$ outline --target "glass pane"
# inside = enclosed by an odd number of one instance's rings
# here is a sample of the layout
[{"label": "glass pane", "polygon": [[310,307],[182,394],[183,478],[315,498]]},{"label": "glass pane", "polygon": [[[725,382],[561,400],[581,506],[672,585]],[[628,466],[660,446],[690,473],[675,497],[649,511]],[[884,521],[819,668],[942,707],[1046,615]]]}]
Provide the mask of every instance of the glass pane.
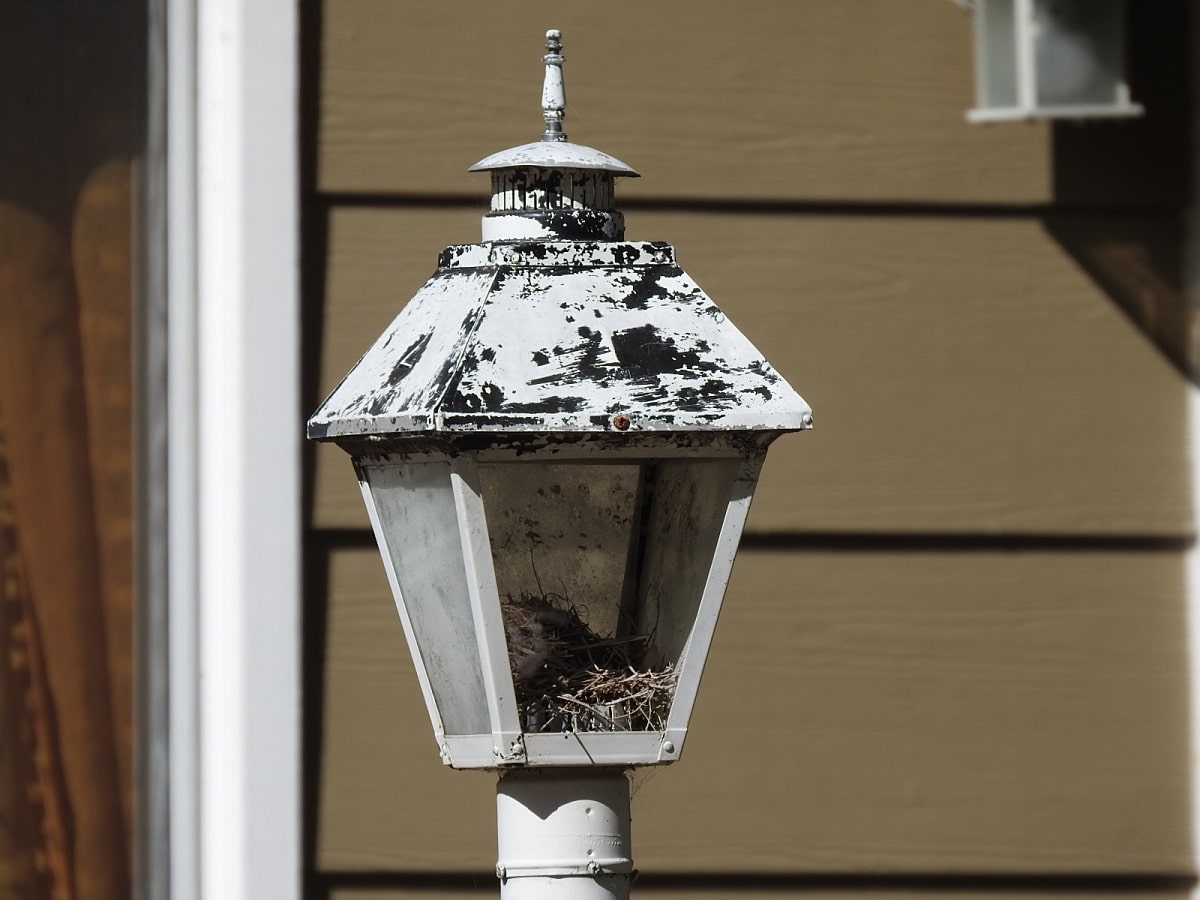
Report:
[{"label": "glass pane", "polygon": [[480,465],[480,477],[517,698],[525,731],[641,731],[662,729],[672,701],[678,664],[689,641],[740,460],[695,460],[634,464],[581,464],[500,463]]},{"label": "glass pane", "polygon": [[655,730],[663,726],[674,684],[674,671],[646,663],[649,635],[637,630],[637,580],[653,466],[638,464],[589,464],[496,463],[480,465],[480,478],[518,702],[525,731],[582,731]]},{"label": "glass pane", "polygon": [[977,0],[976,11],[977,22],[975,28],[977,101],[980,108],[1003,108],[1017,106],[1019,97],[1016,49],[1015,9],[1014,0]]},{"label": "glass pane", "polygon": [[[75,893],[107,898],[132,896],[132,846],[151,869],[167,855],[160,812],[166,809],[167,631],[168,564],[163,473],[166,413],[156,369],[162,358],[157,317],[134,329],[140,307],[158,298],[157,283],[139,278],[144,259],[154,254],[161,231],[145,213],[144,169],[157,159],[147,152],[147,49],[151,44],[147,4],[133,0],[103,2],[5,3],[0,61],[0,285],[0,453],[1,485],[0,534],[0,744],[0,897],[39,898]],[[145,896],[159,896],[153,871],[137,872]],[[135,454],[134,433],[147,439]]]},{"label": "glass pane", "polygon": [[1038,104],[1048,106],[1107,105],[1115,102],[1123,68],[1123,50],[1120,38],[1121,3],[1117,0],[1039,0],[1035,4],[1035,42],[1036,94]]},{"label": "glass pane", "polygon": [[656,665],[677,665],[688,643],[712,563],[720,531],[741,460],[664,461],[657,466],[639,589],[637,631],[651,636],[646,655],[647,660]]},{"label": "glass pane", "polygon": [[550,598],[559,606],[573,608],[583,621],[598,634],[612,635],[627,630],[631,622],[620,622],[624,598],[632,596],[631,585],[626,584],[640,518],[641,465],[483,464],[479,469],[500,598],[516,603],[531,598]]},{"label": "glass pane", "polygon": [[359,469],[369,485],[382,532],[391,536],[386,545],[401,591],[396,604],[405,606],[421,658],[446,734],[464,735],[489,733],[490,729],[453,494],[448,463],[425,463],[421,464],[363,465]]}]

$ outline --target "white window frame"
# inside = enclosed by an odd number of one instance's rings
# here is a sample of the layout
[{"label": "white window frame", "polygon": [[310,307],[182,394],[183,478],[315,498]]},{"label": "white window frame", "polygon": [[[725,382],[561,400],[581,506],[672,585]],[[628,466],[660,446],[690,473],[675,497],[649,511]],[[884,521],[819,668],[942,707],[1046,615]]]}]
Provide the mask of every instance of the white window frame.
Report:
[{"label": "white window frame", "polygon": [[138,341],[139,639],[138,896],[150,900],[290,900],[301,896],[300,412],[299,381],[297,10],[294,0],[149,0],[149,107],[140,247],[144,251]]}]

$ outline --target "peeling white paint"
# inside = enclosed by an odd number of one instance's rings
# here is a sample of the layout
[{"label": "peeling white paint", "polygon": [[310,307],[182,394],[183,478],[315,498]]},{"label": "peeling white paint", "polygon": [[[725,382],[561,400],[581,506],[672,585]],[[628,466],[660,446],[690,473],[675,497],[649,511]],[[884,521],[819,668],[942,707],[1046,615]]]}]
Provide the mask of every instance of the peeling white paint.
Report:
[{"label": "peeling white paint", "polygon": [[811,424],[811,409],[676,263],[668,245],[633,242],[531,242],[448,247],[438,272],[416,295],[310,421],[310,436],[321,440],[360,434],[495,431],[606,432],[617,414],[628,416],[632,431],[802,430]]}]

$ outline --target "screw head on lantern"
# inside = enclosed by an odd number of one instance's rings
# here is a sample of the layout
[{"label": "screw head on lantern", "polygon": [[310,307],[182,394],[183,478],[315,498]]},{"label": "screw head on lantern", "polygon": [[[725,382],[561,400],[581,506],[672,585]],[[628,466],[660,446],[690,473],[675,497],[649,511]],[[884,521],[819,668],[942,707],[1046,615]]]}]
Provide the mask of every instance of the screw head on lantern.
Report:
[{"label": "screw head on lantern", "polygon": [[487,157],[471,169],[492,172],[492,199],[480,243],[450,246],[441,253],[438,268],[308,422],[309,438],[338,443],[352,457],[443,758],[454,767],[637,765],[670,762],[679,756],[737,545],[767,446],[781,434],[810,428],[812,411],[677,263],[668,243],[625,241],[623,219],[613,203],[614,180],[637,173],[611,156],[566,140],[561,34],[547,33],[542,140]]}]

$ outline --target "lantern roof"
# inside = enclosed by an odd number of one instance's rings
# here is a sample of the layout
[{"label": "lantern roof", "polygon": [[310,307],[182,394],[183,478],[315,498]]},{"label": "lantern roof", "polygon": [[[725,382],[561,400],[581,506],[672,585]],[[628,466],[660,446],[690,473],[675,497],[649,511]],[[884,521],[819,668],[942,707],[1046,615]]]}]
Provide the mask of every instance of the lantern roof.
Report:
[{"label": "lantern roof", "polygon": [[611,155],[567,141],[561,127],[565,109],[560,33],[549,31],[542,105],[546,129],[541,140],[487,157],[471,168],[492,171],[492,211],[484,217],[484,242],[446,247],[433,274],[308,422],[308,437],[348,444],[363,440],[453,437],[465,434],[522,433],[773,432],[810,428],[811,409],[678,264],[670,244],[624,241],[624,219],[612,206],[614,177],[638,174]]},{"label": "lantern roof", "polygon": [[331,439],[351,435],[487,431],[612,432],[627,419],[631,430],[801,430],[811,425],[810,408],[677,264],[672,247],[658,242],[536,242],[457,245],[444,250],[437,270],[310,420],[310,437]]}]

